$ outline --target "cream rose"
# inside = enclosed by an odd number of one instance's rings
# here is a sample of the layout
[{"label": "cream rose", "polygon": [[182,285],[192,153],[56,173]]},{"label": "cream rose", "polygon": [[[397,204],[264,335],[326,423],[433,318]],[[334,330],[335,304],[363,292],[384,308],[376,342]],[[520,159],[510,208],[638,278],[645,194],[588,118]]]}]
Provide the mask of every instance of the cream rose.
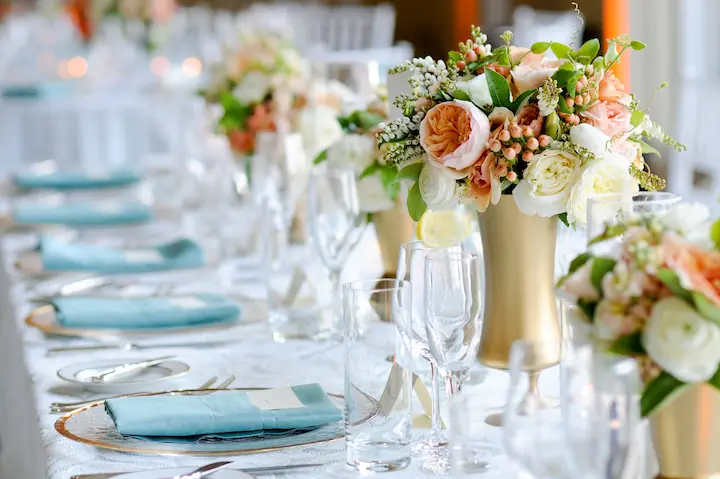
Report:
[{"label": "cream rose", "polygon": [[389,210],[393,208],[395,204],[393,200],[389,198],[378,175],[369,175],[364,178],[359,180],[357,184],[357,188],[360,210],[365,213],[372,213]]},{"label": "cream rose", "polygon": [[442,210],[452,208],[458,204],[456,180],[445,174],[443,170],[427,163],[421,172],[418,182],[421,195],[423,199],[431,210]]},{"label": "cream rose", "polygon": [[322,151],[332,145],[343,137],[344,133],[337,119],[338,112],[329,106],[319,105],[314,107],[309,107],[302,110],[298,116],[298,130],[302,137],[303,145],[305,153],[308,157],[313,159]]},{"label": "cream rose", "polygon": [[520,64],[515,66],[511,71],[513,82],[518,93],[533,89],[539,88],[547,78],[551,77],[557,70],[562,65],[562,61],[545,58],[544,56],[530,53],[524,56]]},{"label": "cream rose", "polygon": [[456,88],[468,94],[471,100],[476,106],[481,107],[493,104],[492,98],[489,91],[489,87],[484,73],[466,81],[464,80],[456,81]]},{"label": "cream rose", "polygon": [[441,103],[429,110],[420,125],[420,142],[427,154],[430,162],[444,169],[446,173],[457,179],[466,177],[471,166],[475,164],[486,148],[490,133],[490,125],[487,116],[477,107],[472,102],[455,100],[454,101]]},{"label": "cream rose", "polygon": [[374,162],[379,155],[375,140],[370,135],[352,134],[347,134],[327,149],[327,159],[328,163],[336,167],[347,167],[352,168],[359,175],[369,166]]},{"label": "cream rose", "polygon": [[527,215],[537,214],[543,217],[550,217],[565,212],[570,193],[580,171],[581,161],[576,155],[557,150],[546,150],[534,156],[524,173],[524,178],[513,191],[513,195],[520,210]]},{"label": "cream rose", "polygon": [[643,332],[642,341],[649,356],[664,370],[679,380],[688,383],[697,383],[709,380],[716,373],[720,359],[720,327],[703,317],[686,302],[676,297],[670,297],[656,303],[649,320]]},{"label": "cream rose", "polygon": [[610,138],[597,128],[589,124],[585,123],[575,126],[570,129],[570,139],[572,143],[587,150],[596,157],[600,157],[604,155],[611,145],[610,142]]},{"label": "cream rose", "polygon": [[262,102],[270,90],[272,80],[268,75],[255,71],[251,71],[246,74],[233,92],[233,96],[240,102],[244,104],[252,104]]},{"label": "cream rose", "polygon": [[589,198],[594,195],[606,193],[615,193],[631,195],[639,191],[638,181],[630,174],[628,160],[620,154],[610,153],[601,158],[590,161],[580,174],[579,180],[572,188],[568,203],[568,220],[584,226],[587,222],[587,203]]}]

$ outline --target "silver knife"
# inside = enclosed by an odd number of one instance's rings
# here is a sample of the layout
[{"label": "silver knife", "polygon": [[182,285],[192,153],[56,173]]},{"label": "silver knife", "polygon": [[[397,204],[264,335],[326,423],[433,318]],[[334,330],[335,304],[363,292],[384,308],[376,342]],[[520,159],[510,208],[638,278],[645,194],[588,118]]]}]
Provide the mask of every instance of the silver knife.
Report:
[{"label": "silver knife", "polygon": [[240,340],[220,340],[218,341],[197,341],[157,344],[118,343],[80,346],[70,346],[53,348],[47,349],[47,354],[68,352],[111,350],[146,350],[151,349],[174,348],[192,347],[199,348],[210,348],[235,343]]},{"label": "silver knife", "polygon": [[[274,474],[292,470],[319,467],[324,464],[314,463],[316,464],[304,464],[296,465],[261,467],[236,469],[238,471],[257,475],[260,474]],[[129,472],[119,472],[115,473],[84,474],[72,476],[70,479],[110,479],[125,474],[129,474]]]},{"label": "silver knife", "polygon": [[163,362],[174,357],[175,356],[165,356],[157,358],[124,364],[104,370],[94,375],[90,378],[93,383],[100,383],[107,382],[127,374],[145,369]]},{"label": "silver knife", "polygon": [[233,464],[233,461],[223,461],[221,462],[217,462],[205,465],[189,473],[178,476],[168,477],[164,479],[200,479],[212,473],[221,469],[225,468],[231,464]]}]

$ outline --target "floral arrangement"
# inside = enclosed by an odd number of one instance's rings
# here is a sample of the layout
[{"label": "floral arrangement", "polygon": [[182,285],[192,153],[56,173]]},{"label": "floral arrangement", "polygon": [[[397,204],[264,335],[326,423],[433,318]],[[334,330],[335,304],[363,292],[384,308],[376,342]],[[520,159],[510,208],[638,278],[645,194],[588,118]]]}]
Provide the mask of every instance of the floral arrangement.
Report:
[{"label": "floral arrangement", "polygon": [[392,209],[399,194],[400,186],[395,180],[398,170],[396,165],[387,165],[382,160],[382,155],[377,149],[374,135],[380,123],[387,120],[388,114],[385,101],[378,101],[373,103],[365,109],[355,111],[348,115],[338,117],[338,121],[343,131],[343,136],[315,158],[314,163],[319,164],[324,162],[335,167],[348,167],[354,170],[358,179],[357,187],[361,211],[371,214]]},{"label": "floral arrangement", "polygon": [[254,151],[256,133],[260,131],[276,131],[277,109],[288,109],[287,113],[301,106],[304,99],[303,65],[299,54],[292,44],[279,36],[271,34],[252,34],[244,37],[239,48],[228,53],[225,63],[216,68],[210,87],[203,94],[209,104],[219,104],[222,109],[222,114],[218,122],[219,130],[227,136],[233,151],[242,154],[250,154]]},{"label": "floral arrangement", "polygon": [[493,49],[480,29],[473,26],[471,39],[449,54],[447,61],[436,61],[429,57],[413,59],[393,69],[390,73],[411,72],[410,83],[413,92],[395,97],[395,105],[402,109],[403,116],[383,126],[377,137],[387,163],[401,167],[398,177],[413,183],[408,195],[408,208],[412,217],[417,220],[426,209],[445,209],[461,203],[474,204],[479,213],[500,201],[502,195],[511,195],[524,214],[551,217],[557,215],[566,223],[586,223],[586,199],[592,194],[636,192],[641,188],[652,191],[664,188],[665,181],[650,173],[642,153],[657,153],[643,138],[659,139],[678,149],[685,148],[661,131],[610,69],[627,50],[642,50],[646,45],[623,36],[611,40],[606,54],[599,56],[600,42],[596,39],[586,42],[577,50],[558,42],[537,42],[530,49],[511,46],[512,32],[502,34],[504,44]]},{"label": "floral arrangement", "polygon": [[720,220],[712,224],[708,209],[701,204],[681,204],[664,215],[632,219],[610,226],[589,244],[608,252],[600,255],[589,252],[580,255],[572,262],[569,274],[559,282],[559,287],[578,307],[580,319],[590,324],[590,336],[609,352],[638,358],[643,368],[646,385],[641,401],[642,416],[648,416],[685,385],[707,382],[720,390],[720,243]]}]

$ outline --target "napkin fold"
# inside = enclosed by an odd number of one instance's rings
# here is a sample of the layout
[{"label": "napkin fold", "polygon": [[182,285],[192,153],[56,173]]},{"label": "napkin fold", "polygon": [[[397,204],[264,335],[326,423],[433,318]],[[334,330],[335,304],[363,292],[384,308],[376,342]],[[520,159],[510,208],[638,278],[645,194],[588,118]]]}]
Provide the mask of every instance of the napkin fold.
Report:
[{"label": "napkin fold", "polygon": [[283,431],[307,430],[342,420],[342,413],[333,403],[319,384],[309,384],[262,391],[224,391],[203,395],[166,395],[131,397],[106,400],[105,407],[120,434],[153,438],[187,438],[195,441],[207,436],[231,439],[264,435],[277,436]]},{"label": "napkin fold", "polygon": [[200,267],[204,265],[204,255],[200,245],[188,239],[182,239],[153,247],[128,249],[82,243],[70,243],[51,237],[44,236],[40,239],[37,250],[40,254],[44,271],[89,271],[106,274],[138,273]]},{"label": "napkin fold", "polygon": [[94,173],[79,171],[59,171],[46,173],[28,172],[14,175],[13,180],[16,186],[25,189],[36,189],[43,188],[64,190],[115,187],[127,185],[135,183],[140,180],[138,173],[130,169],[116,169],[100,173]]},{"label": "napkin fold", "polygon": [[52,205],[44,204],[22,204],[15,206],[13,213],[13,221],[19,224],[58,224],[72,226],[109,226],[136,223],[148,221],[153,218],[153,212],[150,206],[140,203],[127,202],[129,203],[68,203]]},{"label": "napkin fold", "polygon": [[62,325],[73,328],[116,329],[145,329],[168,328],[229,322],[235,320],[241,313],[240,306],[221,295],[199,294],[195,295],[168,297],[128,297],[124,298],[112,297],[69,297],[55,298],[51,302],[56,311],[57,321]]}]

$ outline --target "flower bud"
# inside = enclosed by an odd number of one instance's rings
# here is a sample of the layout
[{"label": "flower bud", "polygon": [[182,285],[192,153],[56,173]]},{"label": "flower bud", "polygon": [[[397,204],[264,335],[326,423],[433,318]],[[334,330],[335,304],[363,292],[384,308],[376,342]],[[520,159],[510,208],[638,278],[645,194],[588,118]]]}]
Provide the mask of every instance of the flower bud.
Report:
[{"label": "flower bud", "polygon": [[528,162],[532,161],[534,155],[533,152],[529,151],[530,150],[525,150],[522,155],[522,159],[526,162]]},{"label": "flower bud", "polygon": [[498,153],[502,148],[501,142],[496,139],[494,139],[489,142],[489,149],[493,152]]},{"label": "flower bud", "polygon": [[503,154],[507,159],[511,160],[515,158],[517,154],[516,155],[516,151],[512,148],[506,148],[503,150]]},{"label": "flower bud", "polygon": [[517,179],[517,174],[516,172],[511,170],[511,171],[508,172],[506,178],[511,182],[515,182]]},{"label": "flower bud", "polygon": [[[544,127],[544,133],[552,138],[556,139],[560,139],[561,131],[560,118],[556,112],[552,112],[546,119]],[[535,150],[537,146],[535,147],[529,149]],[[528,140],[528,147],[530,144],[530,140]],[[564,116],[567,122],[567,116]],[[537,144],[535,141],[533,144]]]},{"label": "flower bud", "polygon": [[551,137],[547,135],[541,135],[538,139],[539,145],[544,148],[545,147],[546,147],[550,144],[551,140]]},{"label": "flower bud", "polygon": [[531,150],[535,150],[539,147],[539,143],[538,139],[533,137],[533,138],[528,139],[527,143],[527,147]]},{"label": "flower bud", "polygon": [[583,104],[583,98],[581,95],[577,95],[574,99],[574,104],[580,106],[584,105]]},{"label": "flower bud", "polygon": [[499,135],[499,137],[500,141],[505,142],[509,141],[510,139],[510,132],[506,130],[502,130]]},{"label": "flower bud", "polygon": [[566,97],[565,100],[568,107],[572,108],[575,104],[575,103],[574,99],[570,97]]},{"label": "flower bud", "polygon": [[522,151],[522,146],[517,142],[516,142],[512,144],[511,149],[512,147],[515,151],[517,155],[518,154]]},{"label": "flower bud", "polygon": [[463,61],[458,61],[457,64],[458,69],[462,71],[463,70],[466,68],[466,63]]},{"label": "flower bud", "polygon": [[516,124],[511,124],[509,128],[510,135],[514,138],[520,138],[522,135],[522,129]]},{"label": "flower bud", "polygon": [[533,137],[534,135],[533,129],[529,126],[525,126],[523,129],[523,136],[528,137]]},{"label": "flower bud", "polygon": [[482,55],[484,52],[484,48],[481,46],[474,46],[476,47],[472,50],[478,55]]},{"label": "flower bud", "polygon": [[478,57],[474,50],[469,50],[465,55],[465,59],[469,62],[473,62],[477,61]]}]

